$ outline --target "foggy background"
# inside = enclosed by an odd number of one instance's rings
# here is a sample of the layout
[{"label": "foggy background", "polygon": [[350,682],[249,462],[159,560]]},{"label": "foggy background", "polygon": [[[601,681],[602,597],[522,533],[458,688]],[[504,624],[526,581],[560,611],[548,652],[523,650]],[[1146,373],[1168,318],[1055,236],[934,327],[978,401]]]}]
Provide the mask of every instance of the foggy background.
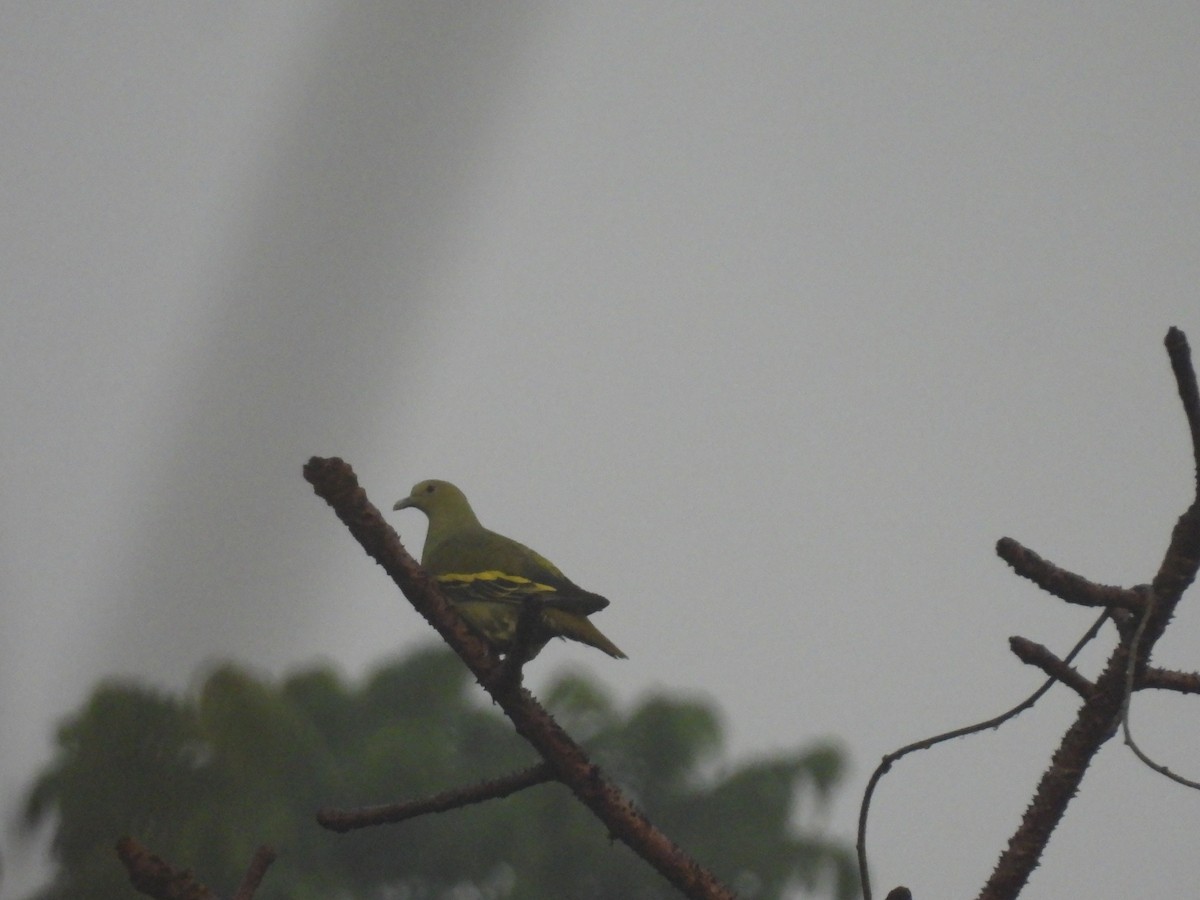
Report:
[{"label": "foggy background", "polygon": [[[628,699],[658,688],[712,697],[722,708],[734,759],[836,735],[854,767],[829,821],[850,838],[863,785],[881,755],[906,742],[999,713],[1040,683],[1006,648],[1015,633],[1065,652],[1095,616],[1039,594],[993,555],[1003,534],[1096,581],[1127,585],[1150,580],[1192,487],[1191,450],[1161,339],[1176,324],[1200,347],[1200,14],[1193,3],[990,4],[370,3],[267,0],[241,4],[5,4],[0,11],[0,416],[0,761],[4,900],[28,893],[45,872],[39,850],[14,832],[24,786],[51,753],[53,729],[102,676],[128,676],[183,690],[217,660],[235,659],[276,675],[327,660],[352,677],[433,635],[300,477],[311,454],[346,457],[376,505],[388,507],[421,478],[445,477],[463,486],[484,523],[534,546],[612,604],[596,622],[631,658],[627,662],[557,641],[529,669],[535,686],[566,665],[585,669]],[[988,875],[1078,703],[1061,687],[1014,724],[901,761],[877,791],[869,838],[876,892],[905,882],[919,898],[973,896]],[[1200,797],[1146,770],[1114,739],[1096,760],[1024,897],[1167,897],[1195,891]],[[1144,748],[1175,771],[1200,775],[1196,698],[1140,695],[1132,716]],[[1200,655],[1195,597],[1186,597],[1155,661],[1195,671]],[[420,552],[424,518],[389,513],[410,550]],[[1109,629],[1081,665],[1090,675],[1113,644]]]}]

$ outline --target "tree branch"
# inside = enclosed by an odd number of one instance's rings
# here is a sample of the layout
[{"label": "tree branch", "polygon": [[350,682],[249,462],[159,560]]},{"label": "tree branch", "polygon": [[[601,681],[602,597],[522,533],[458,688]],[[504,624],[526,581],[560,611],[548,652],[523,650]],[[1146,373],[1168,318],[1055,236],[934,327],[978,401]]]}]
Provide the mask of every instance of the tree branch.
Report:
[{"label": "tree branch", "polygon": [[195,878],[191,870],[177,869],[156,855],[135,839],[125,836],[116,843],[116,853],[128,872],[132,885],[138,892],[159,900],[219,900],[216,894]]},{"label": "tree branch", "polygon": [[240,885],[234,895],[232,900],[252,900],[269,867],[274,861],[276,857],[275,849],[267,845],[261,845],[257,850]]},{"label": "tree branch", "polygon": [[[1138,598],[1145,618],[1134,635],[1126,628],[1121,628],[1121,639],[1072,725],[1065,734],[1039,784],[1021,822],[979,896],[981,900],[1012,900],[1022,890],[1097,751],[1114,733],[1120,722],[1129,672],[1139,679],[1155,645],[1173,615],[1176,606],[1200,567],[1200,396],[1186,338],[1180,330],[1171,328],[1165,342],[1191,435],[1197,490],[1189,508],[1180,516],[1148,595],[1145,591],[1129,592]],[[996,551],[1019,572],[1068,602],[1087,602],[1065,595],[1086,596],[1091,590],[1087,581],[1051,565],[1007,538],[999,543]]]},{"label": "tree branch", "polygon": [[1055,655],[1045,646],[1019,636],[1012,636],[1009,640],[1011,650],[1022,662],[1038,667],[1050,677],[1069,687],[1086,700],[1094,689],[1094,685],[1076,670]]},{"label": "tree branch", "polygon": [[1190,350],[1185,333],[1175,327],[1170,327],[1164,341],[1188,424],[1193,451],[1194,468],[1197,480],[1197,496],[1200,497],[1200,391],[1191,359]]},{"label": "tree branch", "polygon": [[506,675],[506,668],[484,642],[473,634],[453,609],[432,580],[403,547],[394,530],[367,499],[350,466],[340,459],[311,458],[303,472],[317,494],[326,500],[370,556],[385,569],[413,605],[456,652],[513,723],[515,730],[533,746],[561,781],[605,824],[610,834],[628,845],[685,895],[694,898],[734,898],[732,892],[649,821],[522,686]]},{"label": "tree branch", "polygon": [[[885,755],[869,779],[860,806],[858,826],[857,851],[860,879],[864,900],[872,900],[872,895],[866,843],[867,824],[873,793],[879,782],[896,761],[913,752],[931,748],[939,743],[985,730],[997,728],[1031,707],[1055,685],[1057,679],[1051,676],[1035,691],[1015,706],[997,716],[976,724],[959,728],[909,744]],[[1110,617],[1111,611],[1100,615],[1084,635],[1079,639],[1063,661],[1066,666],[1074,660],[1087,644],[1095,638],[1103,624]],[[891,900],[900,891],[907,891],[905,887],[896,887],[886,896]]]},{"label": "tree branch", "polygon": [[[190,869],[177,869],[131,837],[125,836],[116,843],[116,853],[128,872],[133,887],[140,893],[158,900],[219,900],[218,895],[196,879]],[[265,844],[258,848],[236,893],[232,900],[252,900],[267,870],[275,858],[275,851]]]},{"label": "tree branch", "polygon": [[1117,607],[1140,613],[1145,607],[1145,599],[1134,590],[1111,586],[1101,585],[1061,568],[1009,537],[1004,537],[997,542],[996,551],[1020,576],[1027,578],[1052,595],[1073,604],[1097,607]]},{"label": "tree branch", "polygon": [[420,800],[350,810],[324,809],[317,812],[317,821],[323,827],[340,833],[359,828],[400,822],[426,814],[441,812],[494,799],[502,798],[529,787],[555,780],[554,771],[544,762],[514,773],[475,785],[448,791]]},{"label": "tree branch", "polygon": [[1200,673],[1188,673],[1162,669],[1154,667],[1147,667],[1137,685],[1137,689],[1146,689],[1153,688],[1174,691],[1182,693],[1200,693]]}]

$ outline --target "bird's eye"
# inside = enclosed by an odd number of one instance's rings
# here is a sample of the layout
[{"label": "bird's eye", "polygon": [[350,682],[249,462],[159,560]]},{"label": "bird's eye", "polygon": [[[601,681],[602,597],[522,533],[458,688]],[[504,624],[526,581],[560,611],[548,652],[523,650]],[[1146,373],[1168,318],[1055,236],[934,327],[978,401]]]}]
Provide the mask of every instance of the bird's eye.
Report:
[{"label": "bird's eye", "polygon": [[425,488],[425,494],[432,494],[435,490],[435,485],[427,485]]}]

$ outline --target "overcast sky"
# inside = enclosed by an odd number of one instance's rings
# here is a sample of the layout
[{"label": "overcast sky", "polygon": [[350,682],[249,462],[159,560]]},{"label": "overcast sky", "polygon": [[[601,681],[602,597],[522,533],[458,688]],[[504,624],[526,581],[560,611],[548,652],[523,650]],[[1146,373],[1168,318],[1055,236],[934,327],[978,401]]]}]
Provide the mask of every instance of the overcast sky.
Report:
[{"label": "overcast sky", "polygon": [[[1190,446],[1161,339],[1176,324],[1200,347],[1200,15],[1194,3],[814,4],[781,3],[379,4],[266,0],[254,3],[5,4],[0,11],[0,407],[4,476],[0,497],[0,796],[5,824],[3,900],[27,893],[41,870],[12,832],[23,788],[51,750],[53,726],[104,676],[131,676],[183,690],[215,660],[236,659],[275,675],[327,661],[353,676],[432,635],[300,477],[309,455],[343,455],[381,508],[429,476],[463,486],[485,524],[535,546],[581,584],[613,600],[596,622],[631,658],[619,663],[579,645],[553,644],[530,669],[535,685],[567,666],[583,667],[627,700],[659,688],[710,697],[722,708],[734,760],[836,736],[854,764],[831,825],[849,839],[864,782],[881,755],[905,742],[999,713],[1039,682],[1006,648],[1017,633],[1064,652],[1092,620],[1015,578],[993,554],[1003,534],[1094,580],[1127,585],[1150,580],[1191,489]],[[870,836],[876,890],[907,883],[919,898],[975,896],[1078,704],[1060,689],[1016,724],[902,761],[879,789]],[[1097,758],[1024,897],[1185,896],[1200,882],[1200,797],[1147,771],[1115,740]],[[1196,699],[1141,696],[1133,714],[1144,747],[1175,771],[1200,777]],[[1162,666],[1200,667],[1200,617],[1190,596],[1158,649]],[[420,551],[423,516],[392,514],[411,551]],[[1082,665],[1092,673],[1113,644],[1109,630]]]}]

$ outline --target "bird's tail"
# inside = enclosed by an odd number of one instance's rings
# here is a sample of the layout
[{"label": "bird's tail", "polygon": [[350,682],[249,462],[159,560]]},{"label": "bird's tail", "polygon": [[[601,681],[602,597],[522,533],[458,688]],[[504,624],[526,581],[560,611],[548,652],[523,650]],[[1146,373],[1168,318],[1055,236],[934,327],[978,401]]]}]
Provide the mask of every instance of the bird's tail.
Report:
[{"label": "bird's tail", "polygon": [[547,607],[543,612],[543,619],[556,635],[584,643],[601,650],[614,658],[627,658],[625,654],[591,623],[586,617],[577,615],[552,607]]}]

